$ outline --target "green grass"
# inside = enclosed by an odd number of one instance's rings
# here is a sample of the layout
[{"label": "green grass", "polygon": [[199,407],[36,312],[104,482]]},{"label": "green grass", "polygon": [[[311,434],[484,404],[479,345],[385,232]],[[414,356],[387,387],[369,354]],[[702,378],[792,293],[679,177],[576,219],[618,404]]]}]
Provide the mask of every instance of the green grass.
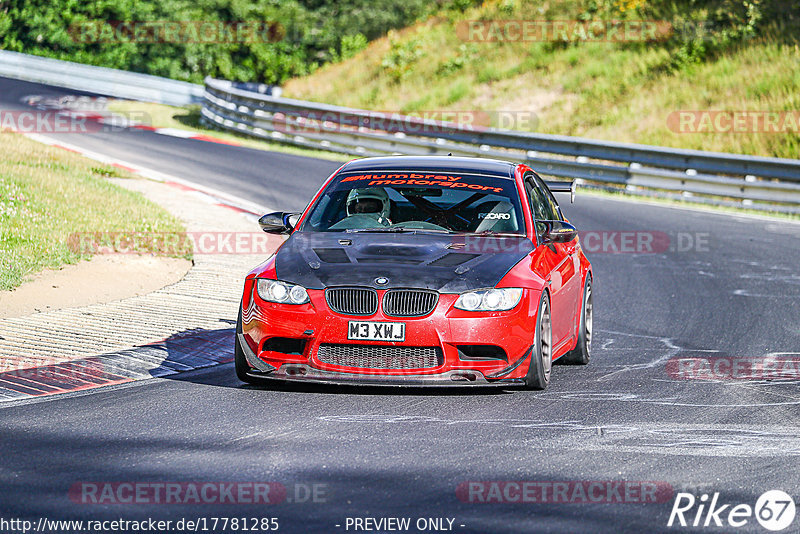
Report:
[{"label": "green grass", "polygon": [[0,160],[0,290],[9,290],[20,285],[29,276],[47,268],[55,268],[89,258],[71,250],[67,243],[70,235],[79,232],[129,231],[142,232],[183,232],[184,228],[179,221],[164,210],[138,193],[126,190],[108,181],[108,177],[131,177],[128,173],[118,168],[105,166],[59,149],[43,145],[16,134],[3,132],[0,136],[3,156]]},{"label": "green grass", "polygon": [[351,156],[326,151],[301,148],[267,141],[223,130],[209,128],[200,123],[200,106],[175,107],[161,104],[122,100],[112,100],[108,105],[109,110],[146,123],[151,126],[159,128],[175,128],[187,130],[233,142],[251,148],[280,152],[297,155],[344,162],[350,160]]},{"label": "green grass", "polygon": [[349,60],[326,66],[309,75],[286,82],[284,94],[288,97],[368,109],[412,111],[520,111],[537,113],[539,132],[673,147],[794,158],[800,153],[800,134],[796,129],[781,133],[676,133],[667,123],[671,112],[683,110],[800,111],[800,46],[785,37],[763,37],[725,45],[718,52],[701,57],[684,56],[675,44],[580,42],[566,44],[548,42],[466,43],[457,35],[458,22],[479,19],[565,20],[577,18],[588,3],[572,1],[503,0],[459,13],[450,12],[377,40]]}]

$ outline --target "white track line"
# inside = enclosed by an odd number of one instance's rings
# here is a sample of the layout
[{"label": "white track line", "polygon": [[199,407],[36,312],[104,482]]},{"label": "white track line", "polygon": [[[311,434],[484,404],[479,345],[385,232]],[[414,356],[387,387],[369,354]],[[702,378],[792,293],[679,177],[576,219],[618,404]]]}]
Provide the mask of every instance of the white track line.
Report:
[{"label": "white track line", "polygon": [[254,215],[259,216],[274,210],[262,205],[225,192],[149,168],[130,162],[110,157],[103,154],[82,148],[78,146],[39,134],[24,134],[31,139],[52,146],[60,147],[80,154],[96,161],[125,168],[150,179],[161,182],[174,182],[186,187],[209,195],[224,205],[248,212]]}]

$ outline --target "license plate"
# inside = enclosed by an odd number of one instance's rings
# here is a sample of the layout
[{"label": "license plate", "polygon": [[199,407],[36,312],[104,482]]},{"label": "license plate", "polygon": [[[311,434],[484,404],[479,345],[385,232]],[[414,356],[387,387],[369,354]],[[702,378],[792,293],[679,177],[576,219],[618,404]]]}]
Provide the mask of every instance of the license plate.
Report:
[{"label": "license plate", "polygon": [[381,322],[355,321],[349,321],[348,330],[348,340],[355,340],[388,341],[396,342],[403,342],[405,339],[405,323]]}]

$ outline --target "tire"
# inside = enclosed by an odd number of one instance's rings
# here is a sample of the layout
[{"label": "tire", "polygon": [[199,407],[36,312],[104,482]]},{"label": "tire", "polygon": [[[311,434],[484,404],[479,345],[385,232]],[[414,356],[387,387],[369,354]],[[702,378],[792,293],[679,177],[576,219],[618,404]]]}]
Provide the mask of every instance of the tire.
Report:
[{"label": "tire", "polygon": [[549,296],[547,292],[543,290],[537,313],[534,344],[531,350],[531,359],[527,375],[524,380],[526,387],[536,390],[544,390],[550,382],[552,363],[552,328]]},{"label": "tire", "polygon": [[236,334],[234,340],[234,359],[236,374],[238,379],[243,382],[251,384],[258,383],[257,379],[251,377],[247,374],[251,369],[251,368],[247,361],[244,353],[240,345],[238,334],[242,333],[242,319],[241,304],[236,325]]},{"label": "tire", "polygon": [[573,365],[584,365],[588,364],[590,359],[592,335],[593,323],[593,306],[592,283],[591,273],[587,273],[583,296],[577,344],[575,348],[567,353],[560,359],[564,364]]}]

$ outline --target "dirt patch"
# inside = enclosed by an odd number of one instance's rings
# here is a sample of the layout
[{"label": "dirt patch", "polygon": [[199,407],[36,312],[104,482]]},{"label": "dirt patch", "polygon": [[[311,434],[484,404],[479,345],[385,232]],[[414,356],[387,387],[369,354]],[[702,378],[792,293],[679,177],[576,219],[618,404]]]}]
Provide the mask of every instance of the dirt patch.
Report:
[{"label": "dirt patch", "polygon": [[538,112],[550,106],[562,97],[563,92],[560,88],[544,87],[533,73],[526,73],[495,81],[477,84],[474,89],[475,93],[471,103],[479,109],[499,109],[511,111],[531,111]]},{"label": "dirt patch", "polygon": [[519,112],[532,113],[536,115],[536,120],[523,122],[522,117],[516,123],[511,116],[511,124],[497,125],[501,127],[523,130],[543,131],[540,121],[555,109],[561,108],[566,112],[571,112],[574,102],[577,100],[575,96],[565,92],[560,88],[538,87],[535,77],[531,75],[521,75],[512,78],[478,85],[475,90],[475,95],[472,101],[473,109],[492,109],[504,112]]},{"label": "dirt patch", "polygon": [[67,265],[57,270],[45,270],[13,291],[0,292],[0,318],[19,317],[41,312],[109,302],[149,293],[181,280],[193,264],[184,259],[149,256],[119,255],[100,255],[74,265]]}]

